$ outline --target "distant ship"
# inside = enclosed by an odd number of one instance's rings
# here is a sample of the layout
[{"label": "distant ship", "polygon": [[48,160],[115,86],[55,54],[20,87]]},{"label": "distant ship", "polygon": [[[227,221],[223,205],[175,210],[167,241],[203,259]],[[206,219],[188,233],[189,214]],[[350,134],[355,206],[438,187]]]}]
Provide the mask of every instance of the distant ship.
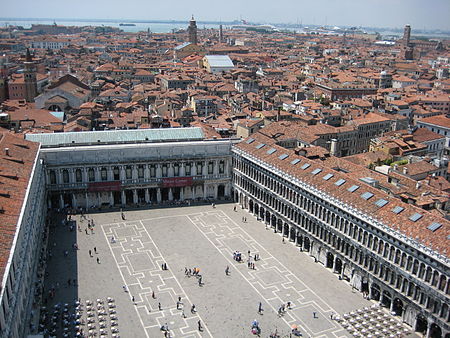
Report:
[{"label": "distant ship", "polygon": [[119,26],[136,26],[136,24],[132,23],[120,23]]}]

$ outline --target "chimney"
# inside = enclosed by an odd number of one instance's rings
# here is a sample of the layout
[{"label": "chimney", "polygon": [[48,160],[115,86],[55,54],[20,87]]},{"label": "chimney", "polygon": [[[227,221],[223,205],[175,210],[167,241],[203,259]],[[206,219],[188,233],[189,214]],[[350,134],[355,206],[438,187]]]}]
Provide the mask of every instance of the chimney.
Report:
[{"label": "chimney", "polygon": [[5,154],[6,156],[10,156],[9,152],[9,148],[4,148]]},{"label": "chimney", "polygon": [[277,123],[280,119],[280,115],[281,107],[278,107],[278,109],[276,119]]},{"label": "chimney", "polygon": [[408,173],[408,168],[407,167],[403,167],[403,174],[407,175]]},{"label": "chimney", "polygon": [[417,181],[416,185],[416,189],[420,189],[421,187],[421,182],[419,181]]}]

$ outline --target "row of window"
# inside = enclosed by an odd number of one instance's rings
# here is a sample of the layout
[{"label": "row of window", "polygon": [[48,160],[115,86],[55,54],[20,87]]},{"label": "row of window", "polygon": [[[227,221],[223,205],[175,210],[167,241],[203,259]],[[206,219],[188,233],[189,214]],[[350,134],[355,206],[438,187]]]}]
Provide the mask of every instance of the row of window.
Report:
[{"label": "row of window", "polygon": [[[265,186],[290,202],[318,218],[328,225],[335,226],[339,225],[340,231],[374,251],[388,260],[396,264],[415,275],[421,274],[418,272],[419,261],[414,257],[414,264],[407,264],[405,267],[406,261],[412,262],[413,258],[391,244],[386,243],[373,235],[380,231],[371,228],[372,233],[368,233],[370,226],[366,225],[368,229],[365,230],[358,226],[358,220],[351,215],[347,215],[350,221],[341,217],[333,212],[335,208],[331,207],[328,209],[321,205],[327,203],[316,203],[317,197],[305,192],[301,194],[287,187],[288,181],[284,184],[277,181],[265,174],[265,170],[261,168],[257,171],[240,161],[235,161],[235,167],[255,181],[261,186]],[[287,205],[276,199],[275,204],[275,208],[279,209],[281,213],[287,215],[288,218],[295,219],[297,212],[295,212]],[[438,285],[435,279],[431,280],[424,278],[425,282],[437,287],[444,291],[444,286]],[[432,274],[437,273],[439,277],[440,275],[435,269]],[[394,244],[396,239],[391,239]],[[264,202],[265,196],[261,196]]]},{"label": "row of window", "polygon": [[[129,165],[124,167],[124,179],[131,179],[135,178],[142,179],[144,178],[144,165],[131,166]],[[101,181],[105,181],[112,180],[116,181],[121,179],[120,174],[120,168],[116,166],[111,168],[112,173],[111,178],[108,178],[108,167],[103,167],[99,168],[100,178]],[[83,170],[87,170],[87,178],[88,182],[95,182],[95,169],[91,167],[92,168],[83,169],[79,168],[75,169],[75,182],[79,183],[83,181]],[[189,162],[184,165],[185,172],[184,173],[185,176],[191,176],[193,172],[194,165],[196,170],[196,175],[201,175],[204,166],[204,162]],[[180,164],[176,163],[172,165],[166,164],[161,164],[161,177],[169,177],[169,168],[171,167],[173,171],[171,174],[176,177],[180,175]],[[62,183],[70,183],[69,169],[62,169]],[[50,184],[57,184],[57,174],[56,170],[50,170],[49,173]],[[209,175],[214,174],[214,162],[210,160],[207,164],[207,174]],[[149,173],[150,177],[155,178],[157,177],[156,173],[157,165],[149,165]],[[218,173],[222,175],[225,171],[225,160],[220,160],[218,166]],[[133,177],[133,166],[137,171],[136,177]]]}]

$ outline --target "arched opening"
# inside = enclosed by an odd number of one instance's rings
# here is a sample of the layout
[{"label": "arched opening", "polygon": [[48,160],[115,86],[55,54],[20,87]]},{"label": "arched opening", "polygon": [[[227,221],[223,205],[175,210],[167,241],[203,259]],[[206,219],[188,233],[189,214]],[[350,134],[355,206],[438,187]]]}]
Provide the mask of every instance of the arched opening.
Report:
[{"label": "arched opening", "polygon": [[392,309],[394,313],[398,316],[402,316],[404,308],[403,302],[398,298],[395,298],[393,302],[393,306]]},{"label": "arched opening", "polygon": [[376,301],[379,301],[381,296],[381,292],[380,288],[377,284],[373,283],[371,286],[371,298]]},{"label": "arched opening", "polygon": [[418,315],[416,320],[416,324],[415,331],[421,333],[425,335],[427,331],[428,325],[427,321],[422,315]]},{"label": "arched opening", "polygon": [[271,220],[271,227],[276,228],[276,224],[277,222],[276,220],[276,216],[274,215],[272,215]]},{"label": "arched opening", "polygon": [[433,323],[432,323],[430,327],[430,332],[429,337],[432,338],[442,338],[442,331],[440,327],[437,324]]},{"label": "arched opening", "polygon": [[161,191],[161,200],[164,201],[168,201],[169,199],[169,189],[167,188],[162,188]]},{"label": "arched opening", "polygon": [[392,299],[391,294],[387,291],[383,291],[381,301],[382,306],[389,308],[390,308]]},{"label": "arched opening", "polygon": [[285,223],[284,226],[283,237],[288,237],[289,235],[289,225]]},{"label": "arched opening", "polygon": [[343,273],[342,272],[342,260],[340,258],[336,258],[334,269],[335,272],[339,274]]},{"label": "arched opening", "polygon": [[254,213],[257,217],[259,214],[259,205],[255,203],[254,206]]},{"label": "arched opening", "polygon": [[249,212],[252,213],[253,213],[253,202],[251,199],[249,202]]},{"label": "arched opening", "polygon": [[289,238],[291,241],[295,241],[296,239],[296,232],[294,227],[292,227],[290,232],[290,236]]},{"label": "arched opening", "polygon": [[278,232],[282,232],[283,228],[283,224],[282,220],[279,219],[278,222],[277,226],[277,230]]},{"label": "arched opening", "polygon": [[303,246],[303,248],[304,250],[309,252],[310,250],[310,239],[308,237],[304,237]]},{"label": "arched opening", "polygon": [[269,211],[266,211],[265,214],[265,223],[270,225],[271,223],[270,224],[271,218],[271,216]]},{"label": "arched opening", "polygon": [[328,252],[326,256],[326,267],[329,268],[333,268],[334,262],[334,255],[330,252]]},{"label": "arched opening", "polygon": [[225,187],[224,185],[220,185],[219,184],[218,189],[217,195],[219,199],[222,198],[226,197],[225,196]]},{"label": "arched opening", "polygon": [[126,204],[133,204],[133,191],[131,190],[126,190],[125,193],[126,200]]}]

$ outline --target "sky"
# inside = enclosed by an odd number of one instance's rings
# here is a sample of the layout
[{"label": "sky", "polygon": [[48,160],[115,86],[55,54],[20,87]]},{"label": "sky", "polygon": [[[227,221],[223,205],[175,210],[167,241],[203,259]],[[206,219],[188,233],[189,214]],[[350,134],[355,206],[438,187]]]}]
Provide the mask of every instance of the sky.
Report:
[{"label": "sky", "polygon": [[407,24],[417,28],[450,30],[450,0],[295,0],[179,0],[128,0],[124,1],[110,0],[78,0],[74,1],[56,0],[26,0],[14,1],[0,0],[0,17],[7,18],[49,18],[53,19],[64,18],[82,19],[155,20],[189,20],[193,13],[197,21],[231,21],[237,19],[244,19],[251,22],[270,23],[293,23],[300,22],[304,24],[348,26],[379,27],[395,27],[400,28]]}]

